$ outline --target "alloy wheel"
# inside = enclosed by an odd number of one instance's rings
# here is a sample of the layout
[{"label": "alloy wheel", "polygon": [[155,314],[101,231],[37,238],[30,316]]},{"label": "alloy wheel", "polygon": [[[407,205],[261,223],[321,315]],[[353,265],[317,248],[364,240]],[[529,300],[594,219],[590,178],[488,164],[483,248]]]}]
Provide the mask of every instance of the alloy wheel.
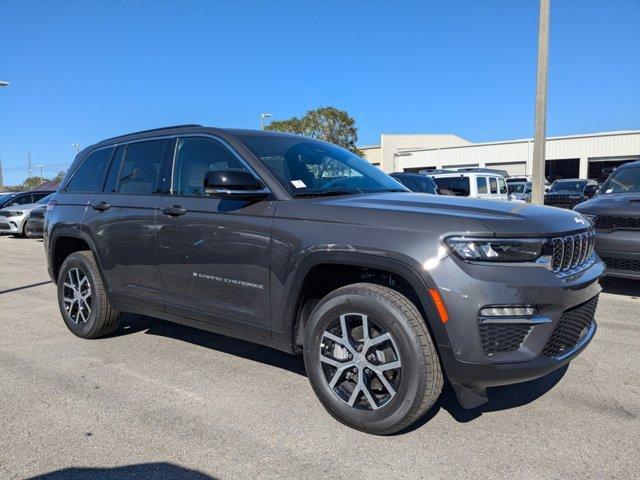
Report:
[{"label": "alloy wheel", "polygon": [[91,293],[91,286],[88,278],[80,268],[71,268],[67,273],[63,287],[64,288],[63,297],[65,309],[72,321],[77,324],[83,324],[87,322],[91,313],[92,300]]},{"label": "alloy wheel", "polygon": [[337,396],[351,407],[367,411],[376,410],[386,405],[395,395],[399,386],[402,366],[398,350],[391,334],[366,315],[358,313],[343,314],[324,331],[320,346],[319,357],[327,384]]}]

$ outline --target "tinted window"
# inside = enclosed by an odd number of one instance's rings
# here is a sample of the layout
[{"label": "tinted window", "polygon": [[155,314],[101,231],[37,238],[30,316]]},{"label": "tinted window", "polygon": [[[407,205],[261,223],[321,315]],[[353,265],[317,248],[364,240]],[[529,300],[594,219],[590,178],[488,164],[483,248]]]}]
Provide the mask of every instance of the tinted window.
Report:
[{"label": "tinted window", "polygon": [[84,159],[79,167],[75,171],[66,187],[66,191],[71,192],[97,192],[102,190],[102,184],[109,159],[113,148],[105,148],[94,151]]},{"label": "tinted window", "polygon": [[53,196],[53,194],[47,194],[49,195],[44,194],[46,195],[44,196],[34,203],[41,204],[46,204],[50,201]]},{"label": "tinted window", "polygon": [[306,138],[270,135],[242,135],[238,137],[247,147],[280,181],[283,186],[294,195],[303,196],[333,192],[337,194],[406,190],[400,183],[366,161],[345,149],[328,143]]},{"label": "tinted window", "polygon": [[173,191],[175,195],[192,196],[206,196],[204,189],[204,178],[206,172],[232,169],[249,171],[243,164],[228,148],[218,141],[208,138],[191,137],[178,139],[174,172],[174,182]]},{"label": "tinted window", "polygon": [[436,194],[436,190],[437,188],[435,182],[426,176],[425,178],[415,178],[413,179],[418,189],[417,191],[425,193]]},{"label": "tinted window", "polygon": [[441,189],[447,189],[455,193],[456,196],[470,196],[470,183],[468,177],[437,177],[433,179],[437,185]]},{"label": "tinted window", "polygon": [[557,181],[553,183],[550,189],[550,192],[568,191],[569,192],[581,193],[583,189],[586,186],[586,182],[582,181]]},{"label": "tinted window", "polygon": [[499,190],[501,194],[508,194],[507,187],[505,180],[502,178],[498,178]]},{"label": "tinted window", "polygon": [[488,193],[487,186],[487,182],[486,177],[477,177],[477,186],[478,194],[486,194]]},{"label": "tinted window", "polygon": [[33,196],[33,202],[35,203],[39,203],[39,199],[40,200],[52,194],[48,193],[34,193]]},{"label": "tinted window", "polygon": [[115,193],[117,187],[118,181],[118,177],[120,170],[125,151],[126,151],[126,145],[121,145],[117,147],[117,148],[113,157],[109,171],[106,178],[104,191],[108,193]]},{"label": "tinted window", "polygon": [[621,193],[640,193],[640,168],[626,168],[617,171],[606,181],[601,190],[604,194]]},{"label": "tinted window", "polygon": [[127,144],[127,147],[124,160],[120,169],[116,192],[121,193],[150,194],[156,192],[158,176],[164,155],[169,143],[169,140],[154,140],[150,141]]},{"label": "tinted window", "polygon": [[497,182],[495,177],[489,177],[490,190],[492,194],[497,194],[498,192],[497,186]]},{"label": "tinted window", "polygon": [[419,191],[417,185],[410,179],[406,177],[398,177],[394,176],[393,178],[394,178],[412,191]]},{"label": "tinted window", "polygon": [[32,203],[32,194],[25,194],[16,197],[5,205],[5,207],[9,207],[13,206],[29,204]]}]

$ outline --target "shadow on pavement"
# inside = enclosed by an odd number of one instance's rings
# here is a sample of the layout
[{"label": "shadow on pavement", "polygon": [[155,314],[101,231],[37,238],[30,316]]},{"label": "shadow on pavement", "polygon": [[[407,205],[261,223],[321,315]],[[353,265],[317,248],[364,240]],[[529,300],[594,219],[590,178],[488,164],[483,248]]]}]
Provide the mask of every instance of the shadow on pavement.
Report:
[{"label": "shadow on pavement", "polygon": [[110,480],[131,479],[152,480],[150,479],[165,480],[215,480],[215,478],[201,472],[189,469],[170,463],[161,462],[159,463],[153,463],[137,464],[111,468],[102,468],[74,467],[58,470],[33,477],[29,480]]},{"label": "shadow on pavement", "polygon": [[[301,356],[288,354],[271,348],[216,334],[140,315],[124,314],[121,321],[121,326],[112,336],[118,336],[143,331],[148,334],[157,335],[176,339],[269,365],[306,376],[303,360]],[[541,378],[512,385],[488,388],[487,391],[489,402],[477,408],[468,410],[461,407],[450,385],[446,384],[438,401],[423,418],[401,433],[411,431],[424,425],[442,409],[446,411],[457,421],[463,423],[470,422],[487,412],[511,409],[533,402],[553,388],[562,378],[568,369],[567,365]]]},{"label": "shadow on pavement", "polygon": [[640,280],[636,280],[610,277],[605,277],[602,281],[603,292],[608,293],[636,297],[640,296]]},{"label": "shadow on pavement", "polygon": [[111,336],[119,336],[144,331],[148,334],[167,337],[197,345],[269,365],[302,375],[306,376],[304,365],[300,355],[294,355],[264,346],[233,338],[145,316],[133,314],[122,314],[120,326]]}]

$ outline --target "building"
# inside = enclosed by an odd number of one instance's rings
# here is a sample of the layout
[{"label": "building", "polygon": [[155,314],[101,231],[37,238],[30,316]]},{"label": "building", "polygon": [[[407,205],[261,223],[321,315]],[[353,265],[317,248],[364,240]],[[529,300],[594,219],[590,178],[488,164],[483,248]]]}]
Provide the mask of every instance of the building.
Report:
[{"label": "building", "polygon": [[[496,142],[473,143],[454,135],[390,135],[382,134],[380,146],[362,147],[365,158],[387,172],[398,171],[414,172],[425,169],[472,167],[482,167],[506,170],[511,175],[532,175],[533,139],[525,139]],[[547,137],[545,154],[546,158],[545,175],[551,181],[561,178],[587,178],[602,181],[618,166],[626,162],[640,159],[640,130],[635,130],[553,137]]]}]

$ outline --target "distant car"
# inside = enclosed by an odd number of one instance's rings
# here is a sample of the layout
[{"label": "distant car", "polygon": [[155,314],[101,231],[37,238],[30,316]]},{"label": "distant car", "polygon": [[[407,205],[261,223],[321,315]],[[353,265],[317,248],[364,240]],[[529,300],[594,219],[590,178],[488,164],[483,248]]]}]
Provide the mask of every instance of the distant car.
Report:
[{"label": "distant car", "polygon": [[531,199],[532,185],[532,181],[524,182],[513,182],[509,183],[507,178],[507,185],[509,193],[511,200],[521,201],[525,202],[530,203]]},{"label": "distant car", "polygon": [[601,188],[597,196],[576,206],[574,210],[586,217],[595,225],[596,232],[595,249],[607,266],[606,275],[627,278],[640,279],[640,160],[618,167]]},{"label": "distant car", "polygon": [[390,173],[390,176],[397,180],[410,190],[413,192],[433,194],[435,195],[442,194],[439,190],[434,180],[427,176],[421,174],[401,172]]},{"label": "distant car", "polygon": [[43,231],[44,219],[47,208],[47,205],[42,205],[29,213],[26,223],[25,232],[27,237],[33,238],[42,237],[43,235]]},{"label": "distant car", "polygon": [[32,204],[49,195],[53,192],[50,191],[30,191],[26,192],[8,192],[0,193],[0,209],[8,207],[30,204]]},{"label": "distant car", "polygon": [[571,209],[577,205],[595,196],[598,190],[598,183],[592,180],[580,179],[563,179],[554,182],[544,198],[544,204],[561,208]]},{"label": "distant car", "polygon": [[14,205],[0,209],[0,234],[10,234],[22,236],[26,236],[26,227],[27,219],[31,211],[44,205],[46,205],[53,194],[49,192],[49,194],[41,198],[35,203]]},{"label": "distant car", "polygon": [[450,172],[446,173],[434,172],[429,172],[428,176],[432,178],[440,190],[446,189],[451,191],[457,196],[498,200],[508,200],[508,191],[506,182],[503,176],[496,174],[480,172]]}]

